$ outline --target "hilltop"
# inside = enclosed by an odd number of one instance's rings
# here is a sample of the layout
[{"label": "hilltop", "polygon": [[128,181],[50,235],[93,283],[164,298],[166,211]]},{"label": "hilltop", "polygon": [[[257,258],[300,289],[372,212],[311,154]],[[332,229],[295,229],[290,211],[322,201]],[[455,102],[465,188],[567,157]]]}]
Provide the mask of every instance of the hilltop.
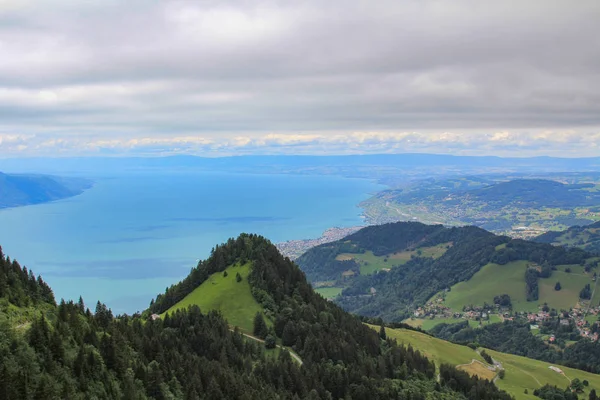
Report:
[{"label": "hilltop", "polygon": [[[215,248],[209,258],[200,262],[183,281],[170,287],[152,302],[150,309],[141,314],[115,316],[103,303],[97,303],[93,314],[82,300],[56,303],[51,290],[40,277],[0,253],[0,395],[10,399],[96,398],[101,399],[328,399],[332,398],[375,399],[409,398],[462,399],[470,392],[489,399],[507,400],[511,398],[488,381],[475,378],[453,368],[438,381],[435,376],[436,365],[419,352],[385,339],[360,321],[314,292],[297,266],[282,256],[269,241],[257,235],[243,235]],[[225,307],[237,303],[259,304],[261,311],[253,316],[253,333],[265,338],[264,342],[244,335],[225,318],[236,316],[234,311]],[[300,364],[285,349],[271,354],[266,348],[274,346],[278,342],[293,348],[303,360]],[[250,289],[251,299],[244,293],[238,299],[234,290],[214,291],[212,285]],[[240,326],[245,323],[245,312],[239,312]],[[206,310],[201,310],[195,302],[202,303]],[[164,314],[159,319],[150,313]]]},{"label": "hilltop", "polygon": [[5,174],[0,172],[0,209],[10,207],[42,203],[50,201],[62,199],[80,194],[92,184],[88,181],[80,178],[68,178],[40,175],[29,175]]}]

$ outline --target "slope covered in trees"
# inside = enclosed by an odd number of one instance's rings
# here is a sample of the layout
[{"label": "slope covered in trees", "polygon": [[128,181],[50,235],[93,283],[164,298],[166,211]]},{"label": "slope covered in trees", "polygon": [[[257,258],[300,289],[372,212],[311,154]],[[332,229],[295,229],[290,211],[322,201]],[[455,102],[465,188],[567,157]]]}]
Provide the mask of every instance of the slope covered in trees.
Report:
[{"label": "slope covered in trees", "polygon": [[21,175],[5,174],[0,172],[0,209],[3,208],[47,202],[77,195],[90,186],[90,182],[86,180],[77,178],[63,178],[40,175]]},{"label": "slope covered in trees", "polygon": [[82,302],[62,301],[57,306],[47,285],[4,256],[0,257],[0,281],[2,285],[0,315],[21,304],[40,306],[28,329],[0,320],[0,399],[299,399],[460,399],[471,398],[504,399],[509,397],[487,381],[469,379],[459,373],[454,380],[450,370],[441,382],[435,381],[435,365],[416,350],[396,345],[392,340],[385,340],[354,317],[315,294],[296,265],[281,256],[270,242],[259,236],[243,235],[216,248],[209,259],[200,263],[183,282],[170,288],[151,305],[154,311],[166,310],[173,300],[194,291],[190,281],[210,276],[209,272],[224,269],[230,264],[251,262],[253,266],[248,278],[252,286],[252,293],[274,322],[274,334],[291,344],[305,361],[301,366],[293,361],[288,352],[282,351],[277,358],[265,357],[262,344],[245,338],[240,332],[230,330],[228,322],[217,312],[202,313],[198,306],[172,312],[157,320],[140,315],[115,317],[105,305],[98,303],[93,314]]},{"label": "slope covered in trees", "polygon": [[[405,223],[404,222],[364,228],[342,240],[313,248],[296,261],[314,281],[335,278],[334,274],[339,274],[339,255],[371,251],[375,254],[387,254],[390,269],[369,275],[361,275],[343,280],[345,288],[335,301],[348,311],[370,317],[380,317],[390,321],[399,321],[408,316],[414,308],[423,304],[435,294],[460,282],[467,281],[484,266],[491,263],[503,265],[520,259],[541,265],[581,264],[591,255],[581,249],[569,249],[496,235],[475,227],[446,228],[442,226],[429,226],[418,223]],[[418,254],[419,249],[450,242],[445,253],[436,258]],[[415,249],[417,253],[401,265],[393,265],[394,252],[408,249]],[[542,268],[541,272],[534,271],[530,272],[531,297],[534,301],[537,278],[548,271]],[[504,293],[499,289],[498,295]]]},{"label": "slope covered in trees", "polygon": [[600,254],[600,222],[596,222],[592,224],[583,226],[574,226],[564,231],[554,231],[548,232],[537,237],[532,240],[542,243],[547,243],[559,246],[577,247],[596,254]]}]

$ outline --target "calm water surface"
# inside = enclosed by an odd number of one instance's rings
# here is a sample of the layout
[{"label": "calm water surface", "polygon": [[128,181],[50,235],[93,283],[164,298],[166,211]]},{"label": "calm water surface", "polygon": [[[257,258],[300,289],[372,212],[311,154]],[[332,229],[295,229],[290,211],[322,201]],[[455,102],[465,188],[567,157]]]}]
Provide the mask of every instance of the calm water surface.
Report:
[{"label": "calm water surface", "polygon": [[81,295],[92,310],[97,300],[105,302],[117,313],[141,310],[147,307],[151,298],[185,276],[198,260],[208,257],[211,247],[243,232],[259,233],[276,242],[292,239],[317,237],[326,229],[333,226],[352,226],[361,224],[359,202],[383,187],[369,181],[328,176],[262,175],[219,173],[159,173],[153,172],[94,178],[94,187],[77,197],[39,205],[0,210],[0,242],[5,253],[42,275],[53,288],[57,298],[76,299]]}]

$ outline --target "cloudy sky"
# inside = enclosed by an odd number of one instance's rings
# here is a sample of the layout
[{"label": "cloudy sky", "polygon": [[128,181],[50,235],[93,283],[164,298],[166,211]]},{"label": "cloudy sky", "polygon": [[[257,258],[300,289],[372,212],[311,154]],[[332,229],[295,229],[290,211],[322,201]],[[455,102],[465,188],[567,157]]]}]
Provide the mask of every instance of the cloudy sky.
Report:
[{"label": "cloudy sky", "polygon": [[0,156],[191,154],[210,156],[234,154],[319,154],[428,152],[462,154],[600,156],[600,0],[439,1],[413,0],[194,1],[122,0],[0,0]]}]

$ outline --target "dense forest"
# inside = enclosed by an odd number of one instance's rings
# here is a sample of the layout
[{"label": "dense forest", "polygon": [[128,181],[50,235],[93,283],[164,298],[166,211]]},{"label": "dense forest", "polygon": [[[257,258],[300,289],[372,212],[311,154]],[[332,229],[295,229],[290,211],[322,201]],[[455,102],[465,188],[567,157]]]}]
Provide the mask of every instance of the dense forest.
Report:
[{"label": "dense forest", "polygon": [[[348,311],[368,317],[380,317],[390,322],[399,321],[407,317],[415,306],[421,305],[438,292],[459,282],[468,280],[486,264],[493,263],[503,265],[511,261],[526,260],[546,266],[540,274],[535,270],[528,271],[528,295],[534,301],[538,296],[537,281],[541,274],[551,272],[551,265],[578,264],[589,258],[590,254],[580,249],[567,249],[546,244],[499,236],[475,227],[446,228],[440,225],[430,226],[414,222],[409,223],[401,222],[365,228],[337,242],[321,245],[310,250],[297,260],[299,266],[315,279],[321,280],[326,278],[330,272],[336,269],[335,256],[352,248],[357,252],[369,250],[375,254],[383,255],[410,247],[417,248],[451,242],[451,246],[438,259],[415,256],[400,267],[392,267],[390,271],[361,276],[350,281],[336,302]],[[369,295],[371,288],[376,290],[376,296]]]},{"label": "dense forest", "polygon": [[[266,355],[263,344],[245,337],[238,330],[233,330],[218,312],[204,313],[195,306],[155,320],[139,314],[116,316],[103,304],[97,303],[93,314],[82,300],[56,303],[50,289],[44,282],[0,253],[0,317],[10,309],[34,310],[27,324],[13,325],[9,319],[0,319],[0,399],[341,399],[506,399],[511,398],[488,381],[472,378],[447,366],[440,382],[435,382],[435,364],[413,349],[400,346],[364,325],[357,319],[314,293],[297,266],[279,254],[274,246],[265,239],[254,235],[243,235],[215,248],[209,259],[199,264],[189,275],[200,279],[211,271],[223,269],[229,262],[252,261],[253,267],[250,277],[254,295],[268,311],[267,315],[274,321],[273,329],[278,338],[285,335],[303,361],[301,366],[283,349],[278,356]],[[192,277],[172,287],[152,304],[152,310],[159,311],[186,292]]]},{"label": "dense forest", "polygon": [[579,340],[567,346],[568,341],[580,338],[573,323],[566,326],[561,325],[558,320],[545,321],[540,327],[541,332],[555,332],[558,346],[545,343],[541,338],[533,335],[530,331],[529,323],[521,323],[510,321],[488,325],[478,328],[473,328],[468,325],[468,321],[461,322],[456,324],[441,324],[434,327],[429,333],[442,339],[465,345],[472,343],[498,351],[563,365],[595,373],[600,373],[600,343],[584,339]]}]

